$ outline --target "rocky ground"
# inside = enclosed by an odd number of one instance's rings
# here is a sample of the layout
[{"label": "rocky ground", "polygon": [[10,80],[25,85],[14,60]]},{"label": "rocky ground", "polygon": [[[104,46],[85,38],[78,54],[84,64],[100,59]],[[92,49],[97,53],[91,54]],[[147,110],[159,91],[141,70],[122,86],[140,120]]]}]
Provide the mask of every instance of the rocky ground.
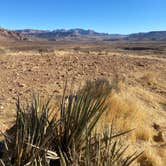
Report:
[{"label": "rocky ground", "polygon": [[[1,45],[0,62],[0,115],[1,123],[0,127],[3,132],[12,122],[14,115],[15,101],[18,95],[24,101],[29,99],[33,92],[38,93],[42,96],[45,96],[53,94],[57,95],[61,95],[64,87],[65,82],[67,79],[69,85],[74,84],[74,89],[76,89],[86,81],[90,79],[105,78],[111,81],[112,80],[116,79],[124,82],[127,86],[135,89],[134,93],[142,100],[146,103],[150,111],[154,110],[148,115],[152,115],[151,124],[155,123],[160,126],[163,137],[164,137],[166,130],[166,62],[166,58],[163,54],[161,55],[153,53],[150,54],[145,52],[140,54],[141,53],[130,52],[117,49],[117,50],[110,48],[106,45],[95,46],[93,45],[75,46],[72,48],[70,44],[68,48],[62,46],[60,47],[51,47],[51,51],[47,48],[45,52],[43,49],[21,49],[11,48]],[[166,148],[166,139],[159,144]],[[141,90],[149,94],[142,94],[141,96]],[[147,95],[150,98],[145,97]]]}]

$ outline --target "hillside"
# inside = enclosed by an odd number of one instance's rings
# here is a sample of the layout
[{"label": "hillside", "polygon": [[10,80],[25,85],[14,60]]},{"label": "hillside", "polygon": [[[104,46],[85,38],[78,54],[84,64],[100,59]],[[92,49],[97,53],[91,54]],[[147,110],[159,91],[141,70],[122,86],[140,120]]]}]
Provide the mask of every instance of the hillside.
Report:
[{"label": "hillside", "polygon": [[92,30],[76,29],[64,30],[66,29],[60,29],[51,31],[47,30],[36,30],[30,29],[27,29],[23,30],[17,30],[17,32],[19,32],[24,35],[36,37],[45,38],[51,39],[50,38],[68,37],[87,36],[105,36],[108,34],[102,33],[98,33]]},{"label": "hillside", "polygon": [[135,40],[133,41],[147,40],[162,41],[166,41],[166,31],[150,31],[152,32],[143,33],[139,33],[131,34],[127,37],[125,38],[128,40],[133,40],[131,41]]},{"label": "hillside", "polygon": [[0,28],[0,41],[6,41],[10,40],[11,41],[20,40],[24,40],[24,37],[19,33],[15,31],[11,31],[6,29]]}]

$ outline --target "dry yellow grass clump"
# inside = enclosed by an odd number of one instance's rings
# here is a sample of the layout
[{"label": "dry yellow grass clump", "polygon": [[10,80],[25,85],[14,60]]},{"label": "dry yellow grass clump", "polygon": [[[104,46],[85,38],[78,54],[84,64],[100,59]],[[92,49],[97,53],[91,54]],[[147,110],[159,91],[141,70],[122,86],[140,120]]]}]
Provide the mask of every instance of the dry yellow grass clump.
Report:
[{"label": "dry yellow grass clump", "polygon": [[149,85],[150,86],[155,86],[157,84],[158,80],[157,77],[158,79],[158,74],[154,72],[148,72],[150,71],[146,72],[145,72],[141,78],[140,78],[142,83],[145,84]]},{"label": "dry yellow grass clump", "polygon": [[149,126],[147,122],[148,116],[146,112],[146,108],[142,105],[141,101],[139,101],[132,93],[131,95],[129,91],[120,91],[118,92],[113,90],[109,98],[110,106],[107,112],[105,113],[104,118],[106,123],[112,123],[113,121],[114,126],[117,130],[122,131],[131,129],[135,129],[131,132],[130,137],[130,139],[135,142],[137,139],[141,140],[150,141],[153,135],[153,131],[151,127]]},{"label": "dry yellow grass clump", "polygon": [[[141,151],[140,150],[144,151],[143,155],[133,165],[150,166],[165,166],[166,162],[166,151],[165,149],[166,145],[163,141],[162,142],[163,138],[157,143],[154,138],[156,134],[158,138],[159,131],[152,126],[156,123],[159,124],[163,124],[163,119],[159,118],[159,112],[161,117],[160,107],[160,103],[163,102],[163,97],[159,96],[153,92],[146,90],[140,86],[126,86],[124,82],[120,82],[114,87],[110,94],[108,98],[109,107],[103,116],[101,122],[102,126],[107,125],[114,124],[115,130],[120,132],[132,129],[135,129],[128,134],[127,134],[124,142],[130,144],[131,149],[127,152]],[[157,108],[160,110],[155,110]]]},{"label": "dry yellow grass clump", "polygon": [[143,155],[139,157],[138,162],[141,164],[139,165],[146,166],[164,166],[165,164],[161,157],[156,149],[150,146],[145,144],[144,147],[145,150],[144,151]]}]

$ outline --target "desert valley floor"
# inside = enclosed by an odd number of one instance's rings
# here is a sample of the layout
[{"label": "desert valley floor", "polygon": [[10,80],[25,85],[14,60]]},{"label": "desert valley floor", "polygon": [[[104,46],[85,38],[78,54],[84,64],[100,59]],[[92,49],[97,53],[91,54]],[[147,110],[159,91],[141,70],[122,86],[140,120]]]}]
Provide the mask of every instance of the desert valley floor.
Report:
[{"label": "desert valley floor", "polygon": [[[15,100],[19,95],[23,102],[24,101],[29,100],[34,92],[44,96],[52,95],[61,96],[64,88],[65,81],[67,80],[69,86],[73,86],[76,91],[87,80],[93,80],[99,78],[107,79],[111,82],[116,82],[119,89],[112,100],[113,104],[118,102],[121,106],[118,110],[122,111],[125,108],[131,111],[140,111],[138,115],[143,116],[142,119],[135,113],[130,117],[131,121],[133,117],[136,114],[136,122],[134,118],[131,127],[135,128],[134,123],[139,123],[139,130],[133,139],[133,148],[137,148],[139,150],[145,150],[145,158],[152,162],[161,166],[166,165],[166,48],[166,43],[122,43],[90,43],[58,42],[46,42],[44,41],[36,43],[25,41],[26,42],[0,43],[0,127],[1,131],[3,131],[11,125],[15,114]],[[157,48],[157,50],[151,49],[153,47]]]}]

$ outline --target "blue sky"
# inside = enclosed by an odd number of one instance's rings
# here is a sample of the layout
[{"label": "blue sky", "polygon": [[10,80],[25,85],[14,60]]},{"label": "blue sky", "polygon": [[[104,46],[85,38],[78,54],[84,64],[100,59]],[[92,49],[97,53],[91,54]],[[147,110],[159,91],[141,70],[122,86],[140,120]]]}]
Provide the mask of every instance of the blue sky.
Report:
[{"label": "blue sky", "polygon": [[11,29],[23,29],[27,28],[40,29],[57,29],[66,28],[64,29],[76,28],[93,29],[99,32],[118,33],[126,34],[130,33],[139,32],[143,32],[157,30],[166,30],[166,0],[0,0],[0,27]]}]

